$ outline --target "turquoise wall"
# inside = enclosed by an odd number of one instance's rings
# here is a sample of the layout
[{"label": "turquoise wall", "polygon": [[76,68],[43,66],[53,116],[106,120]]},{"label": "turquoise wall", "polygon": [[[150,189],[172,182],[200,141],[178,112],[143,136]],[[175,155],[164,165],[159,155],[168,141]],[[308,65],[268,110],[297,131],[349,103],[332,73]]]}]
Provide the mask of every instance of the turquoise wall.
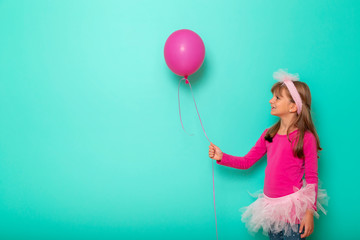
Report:
[{"label": "turquoise wall", "polygon": [[[201,36],[206,46],[206,57],[202,68],[190,78],[206,132],[210,139],[226,153],[240,156],[246,154],[264,130],[277,120],[270,112],[272,73],[281,67],[299,73],[302,80],[309,84],[313,97],[313,116],[323,148],[319,162],[319,176],[330,197],[327,216],[322,215],[315,223],[315,231],[309,239],[355,239],[360,211],[357,202],[360,195],[357,191],[359,160],[356,150],[358,135],[359,78],[360,2],[355,0],[249,1],[196,1],[192,0],[174,1],[159,0],[149,1],[47,1],[43,0],[25,1],[0,0],[0,239],[216,239],[213,206],[211,161],[208,157],[208,143],[199,124],[188,86],[183,84],[181,88],[183,122],[187,130],[195,134],[192,138],[183,132],[178,116],[177,89],[179,77],[172,73],[165,64],[163,50],[166,39],[173,31],[184,28],[193,30]],[[238,170],[215,165],[215,180],[219,239],[268,239],[260,233],[251,237],[241,220],[240,209],[254,201],[248,194],[262,188],[266,163],[265,157],[249,170]]]}]

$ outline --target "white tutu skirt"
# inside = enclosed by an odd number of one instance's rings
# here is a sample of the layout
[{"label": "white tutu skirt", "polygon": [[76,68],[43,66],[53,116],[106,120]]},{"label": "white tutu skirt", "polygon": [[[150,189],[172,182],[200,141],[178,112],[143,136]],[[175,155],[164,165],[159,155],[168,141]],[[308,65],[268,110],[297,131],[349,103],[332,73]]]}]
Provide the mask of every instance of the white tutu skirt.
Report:
[{"label": "white tutu skirt", "polygon": [[[262,193],[257,195],[258,199],[247,207],[240,209],[243,211],[242,220],[250,232],[256,232],[262,227],[263,232],[266,236],[270,230],[275,234],[283,230],[285,235],[289,235],[291,233],[291,229],[298,232],[298,228],[297,224],[300,224],[308,208],[309,209],[313,209],[312,207],[315,201],[315,184],[310,184],[306,185],[305,181],[302,189],[294,188],[294,193],[278,198],[271,198]],[[325,189],[318,189],[317,202],[317,213],[315,210],[313,215],[319,219],[319,210],[326,214],[323,204],[327,205],[328,198]]]}]

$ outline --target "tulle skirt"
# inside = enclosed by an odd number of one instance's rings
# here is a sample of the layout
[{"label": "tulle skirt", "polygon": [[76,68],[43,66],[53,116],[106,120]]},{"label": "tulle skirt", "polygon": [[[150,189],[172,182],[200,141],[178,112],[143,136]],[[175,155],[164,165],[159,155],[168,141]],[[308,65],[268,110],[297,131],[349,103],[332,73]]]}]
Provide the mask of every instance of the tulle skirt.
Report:
[{"label": "tulle skirt", "polygon": [[[262,227],[263,232],[266,236],[270,230],[275,234],[283,230],[285,235],[291,234],[291,229],[298,232],[298,228],[297,224],[300,224],[302,219],[306,213],[307,209],[311,209],[315,201],[315,184],[306,184],[304,181],[304,186],[300,189],[294,187],[294,193],[278,198],[271,198],[260,192],[257,196],[258,199],[250,205],[242,209],[243,213],[242,217],[242,221],[245,222],[246,226],[250,232],[256,232]],[[319,188],[317,198],[317,212],[314,210],[314,216],[319,218],[318,212],[321,211],[326,215],[326,212],[323,205],[327,205],[328,198],[325,190]]]}]

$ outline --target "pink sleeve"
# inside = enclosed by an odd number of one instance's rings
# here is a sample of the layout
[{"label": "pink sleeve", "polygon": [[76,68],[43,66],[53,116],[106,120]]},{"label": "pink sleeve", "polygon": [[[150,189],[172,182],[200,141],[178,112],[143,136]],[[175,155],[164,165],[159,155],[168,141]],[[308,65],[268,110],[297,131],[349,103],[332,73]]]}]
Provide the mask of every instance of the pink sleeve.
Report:
[{"label": "pink sleeve", "polygon": [[264,139],[267,129],[266,129],[256,143],[251,149],[244,157],[240,157],[234,156],[224,153],[223,152],[223,156],[221,160],[216,162],[220,165],[226,166],[239,169],[247,169],[251,167],[253,165],[260,159],[264,156],[267,150],[266,147],[265,139]]},{"label": "pink sleeve", "polygon": [[315,136],[311,133],[307,133],[304,138],[303,151],[304,151],[305,159],[305,179],[307,184],[314,184],[315,186],[315,201],[313,206],[312,206],[315,211],[317,211],[316,203],[317,203],[318,181],[318,161],[317,148],[317,144]]}]

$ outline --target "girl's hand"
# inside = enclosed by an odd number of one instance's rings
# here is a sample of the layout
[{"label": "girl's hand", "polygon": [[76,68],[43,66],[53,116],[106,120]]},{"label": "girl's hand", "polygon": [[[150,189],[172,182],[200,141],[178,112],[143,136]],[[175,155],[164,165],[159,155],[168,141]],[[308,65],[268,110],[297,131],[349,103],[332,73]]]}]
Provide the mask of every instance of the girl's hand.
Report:
[{"label": "girl's hand", "polygon": [[304,229],[305,227],[305,229],[304,233],[300,235],[302,236],[300,237],[303,238],[307,237],[313,233],[314,227],[314,223],[313,210],[307,210],[307,211],[303,219],[302,219],[299,231],[301,234]]},{"label": "girl's hand", "polygon": [[209,156],[210,158],[218,161],[222,159],[223,155],[223,153],[220,149],[220,148],[215,145],[212,142],[209,147]]}]

